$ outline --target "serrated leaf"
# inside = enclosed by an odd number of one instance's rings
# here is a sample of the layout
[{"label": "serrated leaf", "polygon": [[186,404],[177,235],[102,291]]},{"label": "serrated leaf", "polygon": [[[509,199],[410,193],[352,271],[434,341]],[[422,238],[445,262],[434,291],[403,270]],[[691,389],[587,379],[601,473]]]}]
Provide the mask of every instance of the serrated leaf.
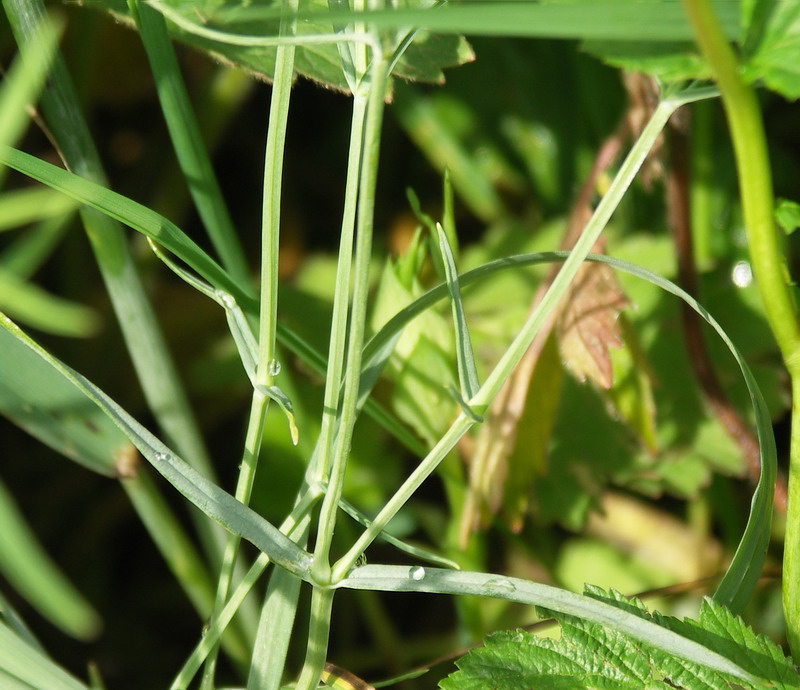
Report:
[{"label": "serrated leaf", "polygon": [[688,690],[718,690],[729,687],[744,688],[770,687],[797,688],[800,677],[778,647],[762,636],[756,636],[743,622],[723,607],[707,600],[702,608],[699,621],[684,621],[650,614],[639,600],[625,598],[616,592],[587,586],[586,595],[647,621],[655,622],[715,651],[750,673],[753,680],[749,682],[671,654],[621,632],[584,619],[542,609],[542,614],[553,616],[561,626],[561,639],[541,638],[521,630],[496,633],[487,638],[483,647],[471,651],[456,663],[460,670],[439,683],[446,690],[459,690],[485,688],[519,689],[536,687],[561,688],[684,688]]},{"label": "serrated leaf", "polygon": [[715,650],[727,658],[734,659],[740,667],[758,677],[768,681],[771,687],[782,689],[800,688],[800,676],[791,658],[785,656],[781,648],[764,635],[758,635],[738,616],[734,616],[730,610],[706,597],[701,606],[698,620],[685,620],[681,621],[671,617],[655,616],[658,622],[683,636],[705,645],[713,645]]}]

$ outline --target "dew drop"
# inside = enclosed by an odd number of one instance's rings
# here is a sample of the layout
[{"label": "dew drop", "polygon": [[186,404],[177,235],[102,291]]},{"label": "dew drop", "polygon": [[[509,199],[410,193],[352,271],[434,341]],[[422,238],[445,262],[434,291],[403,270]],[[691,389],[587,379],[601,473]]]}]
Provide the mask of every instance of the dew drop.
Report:
[{"label": "dew drop", "polygon": [[511,582],[505,579],[496,579],[486,582],[486,587],[492,591],[499,594],[506,593],[514,593],[516,590],[516,586]]},{"label": "dew drop", "polygon": [[749,262],[745,261],[738,261],[733,267],[731,275],[732,282],[738,287],[743,288],[747,287],[753,282],[753,275],[752,268]]},{"label": "dew drop", "polygon": [[271,359],[268,363],[267,367],[267,371],[270,376],[277,376],[281,370],[281,366],[280,362],[276,359]]},{"label": "dew drop", "polygon": [[169,456],[165,453],[161,452],[157,452],[155,455],[155,460],[160,462],[164,462],[168,460]]},{"label": "dew drop", "polygon": [[426,573],[424,568],[420,566],[416,566],[409,569],[409,575],[411,579],[417,581],[421,581],[425,577]]}]

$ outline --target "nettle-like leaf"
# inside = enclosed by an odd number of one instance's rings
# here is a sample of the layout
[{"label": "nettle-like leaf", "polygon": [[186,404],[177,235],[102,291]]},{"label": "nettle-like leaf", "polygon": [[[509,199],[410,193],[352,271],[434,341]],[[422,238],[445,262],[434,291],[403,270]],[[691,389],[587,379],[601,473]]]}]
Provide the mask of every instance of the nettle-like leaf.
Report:
[{"label": "nettle-like leaf", "polygon": [[489,688],[521,690],[533,687],[562,688],[682,688],[694,690],[717,690],[730,687],[743,688],[771,687],[780,688],[800,688],[800,678],[790,659],[786,658],[776,645],[763,636],[757,636],[741,619],[710,599],[704,600],[698,620],[678,620],[649,613],[640,601],[588,586],[585,594],[632,614],[661,625],[713,649],[753,675],[753,684],[672,655],[620,632],[577,617],[541,610],[544,615],[555,617],[561,627],[561,639],[543,638],[521,630],[495,633],[487,638],[483,647],[471,651],[456,663],[460,669],[439,684],[446,690],[475,690]]},{"label": "nettle-like leaf", "polygon": [[[162,4],[178,13],[190,22],[206,28],[238,35],[261,37],[277,36],[279,32],[281,3],[272,1],[245,3],[222,0],[166,0]],[[472,50],[464,37],[434,35],[427,32],[418,32],[395,66],[393,74],[405,80],[438,83],[444,82],[443,68],[460,65],[475,59]],[[242,46],[200,36],[168,22],[171,35],[183,43],[206,52],[219,61],[237,66],[262,79],[271,80],[274,73],[276,46]],[[297,73],[325,86],[344,91],[348,90],[339,50],[335,42],[322,44],[300,45],[295,53],[295,69]],[[299,10],[305,16],[296,26],[296,35],[305,36],[334,33],[334,24],[324,19],[329,5],[327,0],[301,0]],[[88,0],[88,5],[109,11],[118,17],[130,19],[125,0]],[[407,0],[404,4],[411,8],[425,6],[418,0]],[[306,18],[313,12],[313,19]]]}]

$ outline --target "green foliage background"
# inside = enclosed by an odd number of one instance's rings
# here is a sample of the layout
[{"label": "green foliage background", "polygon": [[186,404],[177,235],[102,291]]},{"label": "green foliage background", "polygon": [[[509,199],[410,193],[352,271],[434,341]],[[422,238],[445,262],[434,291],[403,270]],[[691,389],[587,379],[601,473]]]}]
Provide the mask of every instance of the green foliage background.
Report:
[{"label": "green foliage background", "polygon": [[[581,591],[586,581],[630,594],[716,576],[741,535],[751,492],[740,450],[704,404],[683,343],[678,303],[649,284],[620,276],[628,301],[624,347],[614,349],[615,382],[609,391],[575,378],[552,348],[526,400],[530,416],[521,427],[506,476],[499,473],[500,505],[464,543],[459,536],[468,449],[445,460],[437,480],[390,525],[392,534],[432,545],[467,568],[499,571]],[[594,57],[600,51],[614,65],[642,66],[639,59],[601,42],[469,38],[476,60],[446,72],[446,86],[396,82],[383,138],[377,206],[377,254],[387,261],[373,276],[372,328],[436,281],[433,247],[413,238],[417,223],[405,190],[414,189],[422,211],[437,220],[444,217],[441,175],[446,164],[455,192],[456,256],[460,272],[503,255],[557,248],[572,204],[599,147],[625,114],[627,103],[620,72]],[[198,619],[167,572],[117,483],[67,462],[1,419],[2,478],[47,551],[103,617],[103,627],[86,642],[70,642],[14,594],[9,595],[58,662],[80,676],[88,659],[95,661],[109,688],[159,687],[180,667],[199,631]],[[1,307],[32,330],[58,356],[91,379],[140,420],[151,424],[85,239],[74,223],[74,208],[56,207],[55,193],[24,222],[12,217],[0,239],[0,263]],[[114,189],[159,211],[207,248],[173,157],[136,33],[98,13],[68,6],[64,50]],[[347,97],[300,77],[295,87],[288,135],[279,315],[322,352],[328,336],[350,108]],[[717,317],[751,364],[767,400],[781,447],[789,401],[787,381],[753,284],[739,288],[731,277],[746,258],[732,157],[718,103],[692,106],[692,192],[699,219],[695,240],[702,304]],[[533,623],[538,616],[531,606],[344,591],[338,601],[329,659],[370,679],[393,676],[474,643],[491,631]],[[217,307],[173,278],[138,235],[130,239],[224,487],[233,486],[250,388]],[[252,271],[258,249],[259,201],[269,88],[184,47],[178,54]],[[459,411],[446,386],[457,381],[449,312],[445,304],[404,333],[376,397],[404,423],[417,445],[431,446]],[[284,350],[282,386],[292,399],[302,437],[292,446],[283,416],[271,414],[264,433],[271,471],[259,474],[251,505],[276,524],[288,511],[318,430],[323,381]],[[673,279],[676,275],[675,247],[668,228],[663,176],[655,175],[628,195],[607,233],[607,251]],[[507,272],[464,292],[479,372],[485,373],[521,325],[544,270]],[[414,455],[366,417],[358,425],[344,497],[372,515],[414,466]],[[769,91],[762,94],[778,196],[800,200],[800,133],[793,104]],[[783,642],[776,578],[782,526],[778,518],[766,577],[747,614],[749,624]],[[797,51],[768,31],[770,39],[747,75],[796,98],[797,74],[772,69],[779,50]],[[709,352],[733,406],[747,417],[749,400],[734,363],[716,340],[708,339]],[[694,609],[712,584],[700,581],[685,593],[654,600],[662,610],[678,614]],[[47,138],[34,126],[20,148],[52,158]],[[683,57],[665,75],[706,76],[697,58]],[[431,687],[454,667],[448,661],[403,687]],[[39,288],[69,301],[70,313],[45,293],[45,307],[23,308]],[[795,272],[795,236],[786,238],[789,276]],[[346,545],[355,531],[343,521],[336,535]],[[374,551],[375,561],[399,558],[380,544]],[[445,41],[464,60],[470,52],[456,39]],[[23,178],[8,174],[8,190],[28,187]],[[2,31],[4,56],[14,52],[9,32]],[[235,669],[223,665],[222,678],[235,683]],[[299,668],[304,650],[297,643],[291,658]],[[187,521],[188,511],[170,494],[170,501]]]}]

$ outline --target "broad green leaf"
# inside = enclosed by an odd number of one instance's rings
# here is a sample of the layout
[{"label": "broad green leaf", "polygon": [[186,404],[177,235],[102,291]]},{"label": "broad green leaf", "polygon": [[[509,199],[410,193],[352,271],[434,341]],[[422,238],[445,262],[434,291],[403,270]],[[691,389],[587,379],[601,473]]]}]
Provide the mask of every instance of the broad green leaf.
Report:
[{"label": "broad green leaf", "polygon": [[521,531],[532,496],[532,487],[540,476],[546,473],[551,443],[561,399],[564,371],[560,361],[555,339],[552,335],[542,350],[531,378],[524,404],[524,408],[516,430],[516,442],[507,462],[508,472],[502,502],[502,511],[505,519],[513,531]]},{"label": "broad green leaf", "polygon": [[[412,427],[427,444],[433,445],[455,415],[456,406],[447,390],[454,382],[453,370],[454,357],[452,336],[446,320],[440,314],[430,311],[405,328],[397,340],[393,355],[389,358],[388,373],[393,382],[392,402],[398,417]],[[389,260],[384,269],[371,319],[372,329],[379,330],[390,317],[403,309],[421,291],[416,280],[409,289],[400,282],[395,264]],[[365,351],[364,370],[370,371],[383,366],[386,354],[384,348],[391,338],[374,351]]]},{"label": "broad green leaf", "polygon": [[752,83],[763,82],[767,87],[789,99],[800,99],[800,6],[792,0],[778,0],[765,16],[765,25],[758,45],[745,63],[743,72],[746,79]]},{"label": "broad green leaf", "polygon": [[[258,2],[245,6],[239,3],[222,0],[206,0],[202,2],[183,2],[179,0],[150,3],[171,19],[170,31],[175,38],[193,47],[200,49],[225,62],[234,64],[263,79],[271,80],[274,73],[275,45],[238,45],[225,37],[224,33],[259,38],[277,37],[280,20],[280,2]],[[393,73],[401,79],[440,83],[444,81],[443,68],[459,65],[475,58],[466,40],[457,36],[440,36],[420,31],[394,66]],[[342,90],[349,90],[337,44],[332,40],[326,43],[300,44],[295,57],[295,70],[301,75],[327,86]],[[325,35],[334,37],[334,23],[329,17],[327,0],[305,0],[300,7],[302,18],[297,25],[297,36],[305,37]],[[128,12],[124,0],[109,2],[91,0],[88,5],[110,11],[127,20]],[[224,34],[202,35],[195,28],[215,30]],[[406,6],[413,7],[428,4],[418,0],[406,1]],[[397,26],[405,32],[408,23]]]},{"label": "broad green leaf", "polygon": [[669,617],[655,616],[658,622],[686,637],[702,644],[713,645],[714,649],[728,658],[735,659],[738,665],[750,673],[768,682],[770,686],[779,689],[800,688],[800,678],[797,667],[790,658],[786,657],[781,648],[765,635],[758,635],[738,616],[734,616],[730,610],[710,599],[703,599],[697,620],[687,619],[682,621]]},{"label": "broad green leaf", "polygon": [[800,227],[800,204],[786,199],[779,199],[775,213],[776,219],[781,228],[788,234],[790,234]]},{"label": "broad green leaf", "polygon": [[42,690],[88,690],[87,687],[54,663],[49,657],[23,640],[14,633],[4,623],[0,623],[0,673],[7,673],[15,682],[28,684],[25,686],[18,686]]},{"label": "broad green leaf", "polygon": [[0,570],[13,587],[43,615],[68,634],[78,638],[88,639],[98,634],[101,624],[99,615],[66,578],[40,545],[36,537],[26,522],[6,486],[0,481],[0,531],[3,535],[0,545]]},{"label": "broad green leaf", "polygon": [[607,393],[617,413],[636,434],[648,452],[655,454],[658,448],[656,421],[656,405],[654,391],[654,378],[652,368],[639,342],[627,314],[623,313],[618,318],[622,347],[609,350],[613,371],[612,384]]}]

